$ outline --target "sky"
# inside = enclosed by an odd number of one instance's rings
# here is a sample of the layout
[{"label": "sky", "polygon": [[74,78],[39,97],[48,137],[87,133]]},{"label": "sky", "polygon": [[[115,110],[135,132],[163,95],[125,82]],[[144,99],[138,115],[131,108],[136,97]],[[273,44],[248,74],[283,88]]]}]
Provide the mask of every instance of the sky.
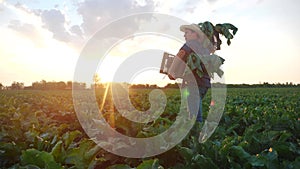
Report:
[{"label": "sky", "polygon": [[[32,82],[44,80],[49,81],[68,81],[73,79],[77,61],[81,57],[83,49],[101,28],[123,17],[141,13],[161,13],[179,18],[189,23],[197,23],[207,21],[214,23],[231,23],[239,29],[230,46],[226,46],[226,39],[223,39],[221,50],[216,53],[226,60],[223,66],[225,82],[229,84],[239,84],[243,83],[256,84],[265,82],[274,83],[283,83],[287,82],[300,83],[300,22],[298,18],[300,14],[300,1],[294,0],[281,1],[277,0],[176,0],[169,1],[157,0],[124,0],[120,1],[114,0],[107,1],[103,0],[54,0],[50,1],[34,0],[0,0],[0,83],[6,86],[11,85],[12,81],[22,82],[30,86]],[[103,82],[111,80],[119,65],[127,58],[144,50],[157,49],[175,54],[183,43],[170,37],[155,35],[137,35],[132,32],[132,36],[122,40],[111,48],[96,71]],[[154,69],[135,75],[131,82],[136,83],[153,83],[170,82],[167,78]],[[142,18],[134,23],[129,23],[121,28],[119,33],[123,31],[133,29],[148,18]]]}]

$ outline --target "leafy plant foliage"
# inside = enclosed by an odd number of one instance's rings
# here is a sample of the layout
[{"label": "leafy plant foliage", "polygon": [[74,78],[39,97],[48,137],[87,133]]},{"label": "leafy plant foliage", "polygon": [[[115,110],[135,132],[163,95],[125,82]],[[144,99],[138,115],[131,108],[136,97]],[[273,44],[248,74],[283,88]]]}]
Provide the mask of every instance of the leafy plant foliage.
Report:
[{"label": "leafy plant foliage", "polygon": [[[207,21],[198,24],[203,32],[204,32],[210,42],[207,43],[211,43],[216,46],[216,50],[220,50],[221,49],[220,47],[222,43],[222,40],[220,39],[220,35],[223,35],[227,40],[227,45],[229,45],[231,44],[231,40],[237,32],[238,30],[238,28],[233,25],[229,23],[217,24],[214,26],[211,22]],[[230,32],[231,30],[232,32],[232,33]]]},{"label": "leafy plant foliage", "polygon": [[[186,168],[190,169],[207,168],[261,168],[265,169],[282,168],[300,168],[300,99],[300,90],[296,88],[229,88],[228,92],[226,108],[220,123],[214,134],[203,144],[198,144],[198,135],[202,124],[196,125],[181,143],[169,151],[151,158],[139,159],[132,159],[118,156],[107,152],[97,145],[85,134],[77,120],[73,107],[71,91],[0,91],[0,168],[46,168],[50,169],[69,168],[94,168],[125,169],[171,168],[176,169]],[[111,111],[115,113],[114,125],[117,131],[132,137],[148,137],[159,134],[168,129],[176,119],[177,113],[180,107],[180,93],[178,89],[164,89],[168,99],[168,103],[163,114],[156,120],[148,124],[133,123],[121,116],[112,105],[110,96],[105,103],[103,113],[109,123]],[[149,107],[148,95],[151,90],[146,89],[131,89],[130,96],[133,105],[139,110],[146,111]],[[208,112],[210,101],[210,90],[203,102],[204,112]],[[103,90],[96,91],[99,106],[102,102]]]}]

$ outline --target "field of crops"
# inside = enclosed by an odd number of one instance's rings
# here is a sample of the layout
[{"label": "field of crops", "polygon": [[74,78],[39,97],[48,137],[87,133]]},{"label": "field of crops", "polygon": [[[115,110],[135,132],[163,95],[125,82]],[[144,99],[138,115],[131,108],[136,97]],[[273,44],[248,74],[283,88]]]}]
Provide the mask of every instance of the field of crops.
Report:
[{"label": "field of crops", "polygon": [[[165,153],[150,158],[138,159],[121,157],[108,152],[98,146],[86,135],[77,119],[72,100],[72,92],[64,90],[60,91],[32,91],[28,90],[12,91],[0,91],[0,168],[46,168],[50,169],[69,168],[94,168],[127,169],[136,168],[140,169],[157,168],[171,168],[176,169],[189,168],[193,169],[204,168],[253,168],[280,169],[287,168],[300,169],[300,88],[228,88],[225,111],[218,127],[212,136],[203,144],[198,143],[197,132],[199,128],[194,128],[181,143]],[[150,124],[140,124],[131,122],[115,112],[113,118],[113,124],[117,131],[132,137],[146,137],[159,134],[167,129],[173,123],[180,106],[180,92],[175,89],[163,89],[167,96],[167,105],[163,114],[154,122]],[[150,105],[148,98],[149,89],[132,89],[130,96],[133,105],[139,110],[147,110]],[[115,110],[108,95],[103,112],[108,121],[112,120],[111,112]],[[207,114],[210,103],[210,90],[203,102],[204,118]],[[102,101],[103,91],[97,91],[97,101],[100,107]]]}]

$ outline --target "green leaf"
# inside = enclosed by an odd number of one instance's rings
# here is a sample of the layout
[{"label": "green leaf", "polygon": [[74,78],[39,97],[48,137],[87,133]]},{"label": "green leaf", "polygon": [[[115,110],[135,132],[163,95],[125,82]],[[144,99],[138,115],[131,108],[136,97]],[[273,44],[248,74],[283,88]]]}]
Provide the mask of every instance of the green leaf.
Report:
[{"label": "green leaf", "polygon": [[260,167],[264,166],[264,161],[259,158],[256,156],[251,156],[251,157],[248,162],[254,167]]},{"label": "green leaf", "polygon": [[20,147],[13,142],[9,143],[0,142],[0,157],[1,161],[13,162],[17,160],[21,153]]},{"label": "green leaf", "polygon": [[22,153],[21,158],[21,163],[22,165],[26,165],[30,164],[37,165],[39,167],[45,167],[44,162],[41,158],[37,158],[41,152],[35,149],[28,149]]},{"label": "green leaf", "polygon": [[212,35],[213,37],[214,31],[214,27],[212,23],[211,22],[205,21],[204,23],[200,23],[198,24],[203,32],[204,32],[209,39],[211,39]]},{"label": "green leaf", "polygon": [[95,157],[100,147],[96,145],[95,144],[93,141],[84,139],[84,140],[81,141],[78,147],[70,149],[67,150],[67,154],[65,159],[65,163],[68,164],[73,164],[78,168],[93,168],[93,166],[100,162],[104,161],[104,159],[102,158],[98,159]]},{"label": "green leaf", "polygon": [[197,167],[205,168],[214,169],[218,169],[218,168],[214,162],[213,162],[211,158],[206,157],[202,155],[197,154],[194,158],[193,156],[192,162],[193,160],[193,163],[195,163]]},{"label": "green leaf", "polygon": [[292,136],[293,134],[289,132],[284,131],[280,136],[281,137],[277,140],[280,142],[284,142]]},{"label": "green leaf", "polygon": [[236,158],[240,159],[244,161],[246,161],[252,156],[244,150],[241,146],[232,146],[229,150],[231,156],[235,157]]},{"label": "green leaf", "polygon": [[232,30],[233,31],[233,35],[235,35],[238,30],[238,28],[233,25],[229,23],[225,23],[221,25],[225,27],[226,27],[227,30]]},{"label": "green leaf", "polygon": [[124,164],[123,164],[118,164],[110,166],[106,169],[134,169],[129,166]]},{"label": "green leaf", "polygon": [[158,159],[153,159],[149,160],[143,161],[143,163],[142,163],[136,167],[138,168],[136,169],[158,169],[160,167],[158,161]]},{"label": "green leaf", "polygon": [[231,43],[230,39],[228,39],[227,42],[228,45],[232,44]]},{"label": "green leaf", "polygon": [[73,164],[78,165],[79,168],[84,166],[84,155],[87,150],[88,152],[88,150],[93,143],[87,140],[82,140],[79,146],[79,147],[74,148],[70,149],[67,150],[67,156],[65,160],[65,163],[68,164]]},{"label": "green leaf", "polygon": [[292,162],[291,165],[294,166],[295,169],[299,167],[300,165],[300,157],[298,157],[295,159],[296,160]]},{"label": "green leaf", "polygon": [[276,142],[273,146],[272,145],[273,149],[277,151],[280,157],[290,160],[293,160],[294,159],[296,155],[295,152],[297,148],[295,145],[290,142]]},{"label": "green leaf", "polygon": [[25,166],[21,166],[18,164],[15,165],[8,168],[11,169],[39,169],[41,168],[35,165],[31,165],[31,164]]},{"label": "green leaf", "polygon": [[95,146],[86,152],[85,157],[86,159],[90,159],[94,157],[99,151],[100,150],[102,149],[100,146],[96,145]]},{"label": "green leaf", "polygon": [[54,161],[54,157],[49,153],[42,151],[41,151],[34,149],[28,149],[22,153],[21,158],[21,164],[24,165],[35,165],[41,168],[54,169],[62,169],[63,167]]},{"label": "green leaf", "polygon": [[58,141],[54,147],[52,149],[50,154],[52,155],[57,162],[59,162],[63,163],[66,157],[66,152],[64,148],[62,143],[64,142],[60,141],[62,140]]},{"label": "green leaf", "polygon": [[231,162],[231,165],[233,169],[242,169],[241,165],[237,163],[233,162]]},{"label": "green leaf", "polygon": [[62,137],[64,141],[65,148],[67,149],[74,140],[76,138],[81,135],[83,134],[79,131],[77,130],[74,131],[65,133]]},{"label": "green leaf", "polygon": [[193,157],[193,150],[185,147],[178,147],[178,151],[180,155],[184,158],[186,162],[190,162]]},{"label": "green leaf", "polygon": [[226,133],[229,134],[233,131],[235,131],[233,130],[237,128],[241,125],[239,123],[235,123],[237,124],[234,124],[227,129],[226,128]]},{"label": "green leaf", "polygon": [[258,155],[258,159],[260,159],[268,169],[277,168],[279,167],[278,155],[276,151],[273,149],[272,151],[266,150],[265,150],[261,153]]}]

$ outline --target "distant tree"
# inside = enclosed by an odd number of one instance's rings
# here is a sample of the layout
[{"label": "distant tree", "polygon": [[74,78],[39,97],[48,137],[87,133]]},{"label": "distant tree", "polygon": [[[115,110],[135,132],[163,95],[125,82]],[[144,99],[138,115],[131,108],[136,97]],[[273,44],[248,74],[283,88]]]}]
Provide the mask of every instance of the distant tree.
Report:
[{"label": "distant tree", "polygon": [[40,89],[40,87],[39,82],[33,82],[32,85],[32,89]]},{"label": "distant tree", "polygon": [[76,82],[68,81],[66,87],[66,89],[72,89],[81,90],[86,89],[86,83],[80,82]]},{"label": "distant tree", "polygon": [[61,81],[59,82],[57,82],[57,89],[64,90],[62,89],[66,89],[67,86],[65,82]]},{"label": "distant tree", "polygon": [[33,82],[32,85],[32,89],[37,90],[46,90],[46,83],[48,83],[44,80],[43,80],[39,82]]},{"label": "distant tree", "polygon": [[130,85],[130,88],[135,89],[153,89],[160,88],[156,85],[144,84],[134,84]]},{"label": "distant tree", "polygon": [[147,85],[141,84],[133,84],[135,85],[131,85],[130,88],[137,89],[142,89],[147,88]]},{"label": "distant tree", "polygon": [[2,83],[0,83],[0,90],[3,90],[4,87]]},{"label": "distant tree", "polygon": [[91,84],[91,88],[103,88],[103,84],[101,84],[101,79],[98,74],[95,74],[93,77],[93,82],[95,83]]},{"label": "distant tree", "polygon": [[19,90],[24,89],[24,83],[16,82],[14,81],[11,86],[11,89],[14,90]]},{"label": "distant tree", "polygon": [[58,82],[53,81],[51,82],[47,82],[44,80],[43,80],[39,82],[33,82],[32,85],[31,89],[38,90],[62,90],[66,89],[67,86],[65,82],[62,81]]},{"label": "distant tree", "polygon": [[179,85],[177,84],[173,84],[169,83],[163,88],[179,88]]},{"label": "distant tree", "polygon": [[45,90],[46,88],[46,83],[48,83],[44,80],[43,80],[40,82],[41,88]]},{"label": "distant tree", "polygon": [[72,81],[68,81],[67,83],[67,87],[66,88],[68,89],[72,89]]},{"label": "distant tree", "polygon": [[150,85],[149,88],[154,89],[159,88],[157,85]]},{"label": "distant tree", "polygon": [[78,82],[73,82],[72,85],[72,89],[81,90],[86,89],[86,83]]},{"label": "distant tree", "polygon": [[51,89],[55,89],[55,82],[46,82],[46,83],[45,87],[46,85],[45,89],[50,90]]}]

